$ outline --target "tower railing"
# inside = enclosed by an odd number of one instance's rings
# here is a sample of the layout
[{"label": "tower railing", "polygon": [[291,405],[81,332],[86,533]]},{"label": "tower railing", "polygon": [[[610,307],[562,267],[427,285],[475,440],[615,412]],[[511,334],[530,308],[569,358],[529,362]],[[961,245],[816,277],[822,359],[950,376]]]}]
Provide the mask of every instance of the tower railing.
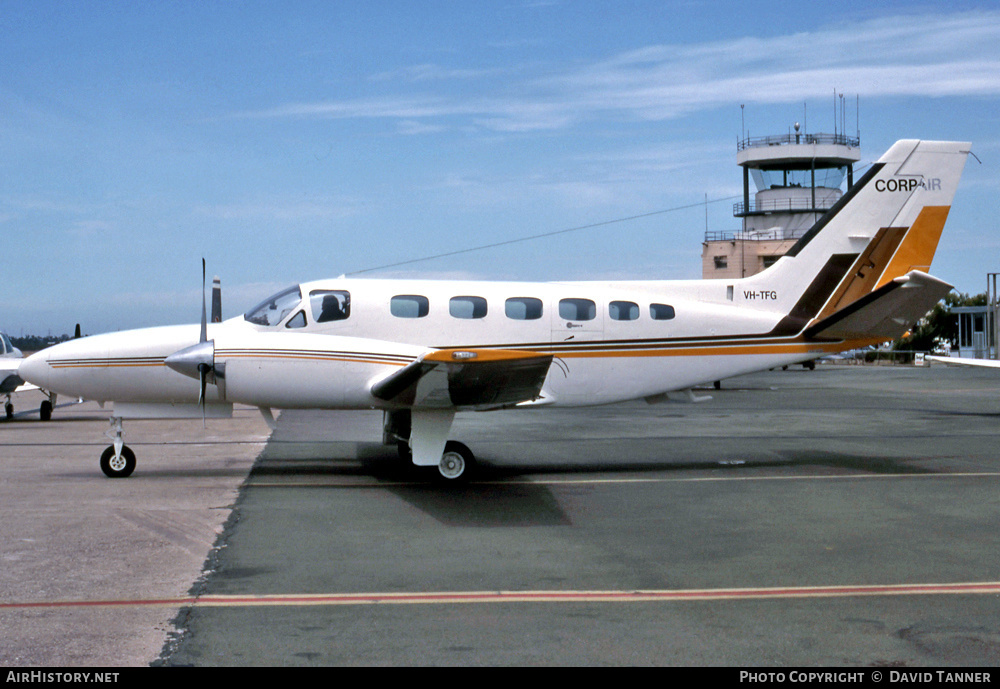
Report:
[{"label": "tower railing", "polygon": [[733,208],[734,217],[742,217],[746,215],[763,214],[786,211],[827,212],[837,201],[832,199],[825,201],[821,199],[817,199],[815,206],[810,198],[792,198],[788,199],[770,199],[759,201],[752,201],[747,204],[740,202],[734,203]]},{"label": "tower railing", "polygon": [[772,146],[804,144],[839,145],[860,148],[860,138],[849,136],[845,134],[832,134],[818,133],[814,134],[794,133],[790,134],[760,137],[748,137],[738,142],[738,152],[750,148]]}]

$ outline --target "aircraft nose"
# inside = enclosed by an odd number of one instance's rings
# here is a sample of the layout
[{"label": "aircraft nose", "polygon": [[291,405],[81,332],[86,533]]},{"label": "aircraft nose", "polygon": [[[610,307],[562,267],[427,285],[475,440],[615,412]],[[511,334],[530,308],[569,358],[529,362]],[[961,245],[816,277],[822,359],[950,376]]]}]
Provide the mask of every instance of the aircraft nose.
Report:
[{"label": "aircraft nose", "polygon": [[42,351],[31,355],[23,360],[20,364],[18,370],[18,375],[27,382],[42,388],[46,388],[50,387],[50,378],[52,373],[52,369],[48,362],[48,352]]}]

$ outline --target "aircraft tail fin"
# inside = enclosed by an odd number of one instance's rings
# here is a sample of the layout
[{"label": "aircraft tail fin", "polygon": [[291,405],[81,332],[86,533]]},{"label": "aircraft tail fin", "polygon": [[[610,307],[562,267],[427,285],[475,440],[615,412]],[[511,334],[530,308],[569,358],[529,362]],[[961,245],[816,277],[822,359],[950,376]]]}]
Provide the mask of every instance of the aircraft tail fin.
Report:
[{"label": "aircraft tail fin", "polygon": [[[970,148],[970,143],[902,140],[893,145],[793,247],[768,270],[740,281],[733,298],[749,299],[762,292],[775,296],[768,308],[777,308],[787,314],[780,330],[797,333],[808,324],[816,325],[864,299],[871,300],[876,292],[914,273],[927,274],[935,252]],[[760,301],[746,301],[745,305],[762,309]],[[921,284],[916,277],[910,287]]]}]

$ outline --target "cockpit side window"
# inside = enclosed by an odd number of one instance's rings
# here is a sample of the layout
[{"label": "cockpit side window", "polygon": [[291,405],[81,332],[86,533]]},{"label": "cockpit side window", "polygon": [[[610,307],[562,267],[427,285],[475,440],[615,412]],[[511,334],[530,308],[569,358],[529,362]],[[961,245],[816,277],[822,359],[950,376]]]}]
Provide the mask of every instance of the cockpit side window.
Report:
[{"label": "cockpit side window", "polygon": [[13,346],[7,335],[3,333],[0,333],[0,354],[13,352]]},{"label": "cockpit side window", "polygon": [[297,285],[270,297],[243,315],[246,321],[259,325],[268,326],[277,326],[301,301],[301,290]]},{"label": "cockpit side window", "polygon": [[346,320],[350,315],[350,293],[342,290],[315,290],[310,292],[310,302],[313,321],[319,323]]},{"label": "cockpit side window", "polygon": [[304,311],[300,310],[296,315],[289,319],[285,327],[287,328],[294,329],[306,327],[307,323],[305,313]]}]

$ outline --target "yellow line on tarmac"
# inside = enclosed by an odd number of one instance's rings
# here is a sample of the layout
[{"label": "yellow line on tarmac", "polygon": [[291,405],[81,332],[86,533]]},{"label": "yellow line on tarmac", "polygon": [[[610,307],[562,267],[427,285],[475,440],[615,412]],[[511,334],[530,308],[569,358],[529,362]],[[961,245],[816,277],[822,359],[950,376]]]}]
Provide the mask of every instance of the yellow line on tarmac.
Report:
[{"label": "yellow line on tarmac", "polygon": [[971,582],[966,583],[816,586],[665,590],[595,591],[492,591],[412,593],[392,592],[311,594],[212,595],[191,597],[138,600],[113,600],[0,603],[0,610],[54,608],[140,607],[249,607],[272,606],[420,605],[558,603],[599,603],[666,602],[854,597],[864,596],[993,595],[1000,593],[1000,582]]},{"label": "yellow line on tarmac", "polygon": [[[536,485],[583,485],[700,482],[755,481],[794,481],[880,479],[933,479],[976,478],[1000,478],[1000,472],[946,472],[942,473],[855,474],[799,476],[712,476],[690,477],[641,477],[627,478],[525,479],[486,481],[471,481],[465,485],[471,486]],[[285,482],[275,481],[255,481],[251,479],[246,485],[252,488],[343,488],[368,489],[377,488],[433,486],[442,487],[448,484],[422,483],[418,481],[319,480],[315,481],[305,481],[298,479]],[[716,466],[707,465],[703,468],[729,468],[732,464],[720,464]],[[747,463],[744,468],[755,468],[752,463]],[[767,468],[766,464],[756,468]]]}]

